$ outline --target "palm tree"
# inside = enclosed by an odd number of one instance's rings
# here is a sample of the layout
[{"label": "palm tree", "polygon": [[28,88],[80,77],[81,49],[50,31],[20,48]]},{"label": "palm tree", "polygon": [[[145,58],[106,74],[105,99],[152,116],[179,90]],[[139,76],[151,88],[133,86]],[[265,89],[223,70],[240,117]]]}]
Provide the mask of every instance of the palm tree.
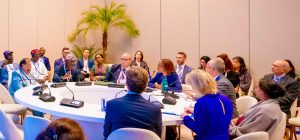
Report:
[{"label": "palm tree", "polygon": [[103,32],[102,35],[102,41],[103,53],[105,59],[107,54],[108,40],[108,33],[109,29],[113,27],[117,27],[122,29],[126,32],[127,32],[129,36],[134,37],[136,37],[140,35],[139,31],[136,26],[131,19],[126,13],[126,6],[123,4],[119,4],[119,5],[114,2],[112,2],[108,5],[107,5],[103,8],[101,8],[97,6],[91,6],[91,10],[83,13],[83,17],[80,21],[77,26],[77,28],[68,38],[69,42],[74,42],[74,41],[78,35],[82,34],[84,38],[85,37],[89,30],[100,30]]}]

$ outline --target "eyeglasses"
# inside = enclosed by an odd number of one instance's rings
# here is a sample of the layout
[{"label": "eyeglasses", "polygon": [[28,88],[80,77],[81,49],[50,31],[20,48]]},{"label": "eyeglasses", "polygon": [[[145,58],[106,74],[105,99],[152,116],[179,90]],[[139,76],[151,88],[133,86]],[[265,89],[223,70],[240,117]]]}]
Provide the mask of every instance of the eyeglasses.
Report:
[{"label": "eyeglasses", "polygon": [[96,57],[96,59],[100,59],[102,57]]}]

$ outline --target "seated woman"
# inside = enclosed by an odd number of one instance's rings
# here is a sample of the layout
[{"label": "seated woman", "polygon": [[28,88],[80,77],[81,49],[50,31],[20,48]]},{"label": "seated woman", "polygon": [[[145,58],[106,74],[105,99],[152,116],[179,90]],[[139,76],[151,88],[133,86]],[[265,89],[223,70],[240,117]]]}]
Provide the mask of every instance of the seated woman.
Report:
[{"label": "seated woman", "polygon": [[94,60],[96,62],[95,65],[94,64],[90,71],[90,80],[93,81],[98,81],[102,79],[103,78],[105,78],[106,71],[106,67],[108,67],[102,62],[104,61],[103,56],[102,54],[96,54]]},{"label": "seated woman", "polygon": [[173,64],[171,60],[167,59],[161,59],[158,66],[158,73],[149,81],[148,86],[149,87],[153,88],[162,89],[162,85],[161,85],[163,78],[166,78],[168,83],[168,91],[173,91],[180,92],[182,91],[182,87],[177,73],[176,72]]},{"label": "seated woman", "polygon": [[217,56],[217,57],[221,58],[224,61],[225,65],[225,69],[224,74],[227,79],[231,82],[235,89],[236,88],[237,88],[240,82],[239,76],[237,72],[234,71],[232,62],[231,61],[227,54],[224,53]]},{"label": "seated woman", "polygon": [[239,86],[239,92],[240,90],[242,95],[243,95],[247,94],[251,84],[251,79],[252,79],[250,74],[247,68],[243,58],[239,56],[233,58],[233,65],[234,71],[238,73],[240,81]]},{"label": "seated woman", "polygon": [[60,118],[50,123],[47,128],[43,131],[37,136],[36,140],[84,140],[84,136],[83,131],[79,124],[73,120],[72,119],[64,118]]},{"label": "seated woman", "polygon": [[200,59],[200,67],[199,65],[198,69],[205,70],[207,64],[210,59],[210,57],[206,56],[202,56]]},{"label": "seated woman", "polygon": [[278,101],[276,101],[276,98],[283,96],[285,92],[283,89],[272,80],[271,80],[263,78],[259,80],[259,84],[255,91],[256,96],[260,101],[255,105],[238,118],[238,119],[235,124],[230,130],[230,134],[232,138],[233,138],[249,133],[253,132],[262,131],[268,132],[269,136],[276,128],[278,123],[281,121],[282,117],[282,112],[279,105]]},{"label": "seated woman", "polygon": [[[229,98],[223,94],[217,93],[217,87],[215,80],[209,74],[202,70],[194,69],[187,75],[186,79],[186,83],[191,86],[196,94],[195,96],[197,99],[194,109],[190,108],[185,108],[185,112],[181,114],[181,118],[183,118],[184,125],[185,125],[197,134],[194,137],[195,140],[229,140],[229,131],[230,122],[232,117],[233,107],[231,102]],[[187,115],[192,114],[193,115]]]},{"label": "seated woman", "polygon": [[131,66],[138,66],[144,68],[148,73],[149,79],[151,79],[150,71],[148,66],[146,62],[145,62],[143,58],[144,58],[143,52],[139,51],[136,51],[135,56],[133,61],[132,59]]}]

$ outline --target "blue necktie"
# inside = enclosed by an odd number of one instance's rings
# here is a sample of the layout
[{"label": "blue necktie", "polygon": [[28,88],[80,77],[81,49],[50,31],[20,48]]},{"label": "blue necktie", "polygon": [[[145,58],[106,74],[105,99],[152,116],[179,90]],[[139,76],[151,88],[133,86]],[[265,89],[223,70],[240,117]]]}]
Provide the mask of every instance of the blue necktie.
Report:
[{"label": "blue necktie", "polygon": [[273,79],[275,80],[274,81],[278,84],[280,81],[281,80],[277,77]]}]

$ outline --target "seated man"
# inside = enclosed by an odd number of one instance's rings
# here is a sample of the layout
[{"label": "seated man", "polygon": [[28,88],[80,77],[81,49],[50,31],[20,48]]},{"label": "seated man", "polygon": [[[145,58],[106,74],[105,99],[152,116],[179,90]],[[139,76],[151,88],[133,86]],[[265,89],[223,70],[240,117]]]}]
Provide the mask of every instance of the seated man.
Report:
[{"label": "seated man", "polygon": [[92,68],[94,64],[94,61],[91,59],[89,59],[89,55],[90,53],[89,49],[85,48],[82,53],[83,55],[83,57],[77,61],[77,69],[81,70],[81,73],[86,77],[84,78],[88,78],[89,76],[90,71]]},{"label": "seated man", "polygon": [[117,129],[126,127],[146,129],[155,132],[159,137],[161,134],[162,116],[160,108],[142,97],[141,94],[145,89],[147,85],[148,79],[148,74],[143,68],[135,66],[131,66],[126,72],[126,85],[128,89],[128,93],[123,97],[114,99],[107,102],[106,111],[105,121],[104,126],[104,132],[103,134],[106,140],[110,133]]},{"label": "seated man", "polygon": [[56,59],[54,62],[54,72],[55,74],[56,70],[57,72],[60,67],[61,66],[65,64],[65,59],[68,54],[70,54],[70,52],[69,48],[65,47],[62,49],[62,58]]},{"label": "seated man", "polygon": [[40,51],[41,50],[35,49],[31,51],[31,57],[32,55],[31,62],[32,68],[30,72],[31,75],[33,79],[37,80],[39,83],[43,83],[48,80],[48,73],[47,69],[44,64],[44,63],[40,61],[40,55],[41,55]]},{"label": "seated man", "polygon": [[185,84],[185,80],[186,74],[187,74],[192,71],[192,68],[185,64],[186,59],[187,57],[185,53],[183,52],[178,52],[176,58],[176,60],[177,64],[175,68],[176,70],[177,75],[178,73],[179,79],[181,84]]},{"label": "seated man", "polygon": [[126,77],[125,72],[130,66],[131,62],[131,58],[130,54],[126,53],[122,54],[122,55],[120,59],[121,59],[121,64],[115,64],[111,66],[110,71],[107,72],[106,75],[105,81],[109,81],[119,84],[125,84]]},{"label": "seated man", "polygon": [[65,59],[65,64],[59,67],[57,71],[55,71],[53,78],[53,82],[75,82],[82,81],[84,78],[81,74],[80,70],[77,70],[76,67],[76,59],[74,55],[72,54],[68,54]]},{"label": "seated man", "polygon": [[[14,95],[16,91],[24,87],[37,84],[37,81],[30,75],[31,67],[31,60],[28,58],[23,58],[20,62],[19,67],[20,67],[19,69],[12,72],[12,80],[9,89],[9,91],[12,97],[14,98]],[[44,113],[33,110],[33,115],[43,117],[43,114]]]},{"label": "seated man", "polygon": [[7,50],[3,53],[5,60],[1,61],[0,64],[0,84],[1,84],[8,89],[8,88],[9,74],[13,72],[13,71],[18,69],[18,64],[14,63],[13,62],[13,52],[8,50]]},{"label": "seated man", "polygon": [[283,97],[276,98],[279,103],[281,110],[287,115],[287,119],[291,117],[291,114],[290,109],[292,104],[297,98],[299,94],[300,90],[300,84],[293,78],[285,74],[287,68],[288,70],[289,66],[288,62],[287,62],[283,60],[278,60],[274,62],[272,68],[272,74],[268,74],[264,76],[267,79],[274,80],[277,84],[286,89],[286,91]]}]

